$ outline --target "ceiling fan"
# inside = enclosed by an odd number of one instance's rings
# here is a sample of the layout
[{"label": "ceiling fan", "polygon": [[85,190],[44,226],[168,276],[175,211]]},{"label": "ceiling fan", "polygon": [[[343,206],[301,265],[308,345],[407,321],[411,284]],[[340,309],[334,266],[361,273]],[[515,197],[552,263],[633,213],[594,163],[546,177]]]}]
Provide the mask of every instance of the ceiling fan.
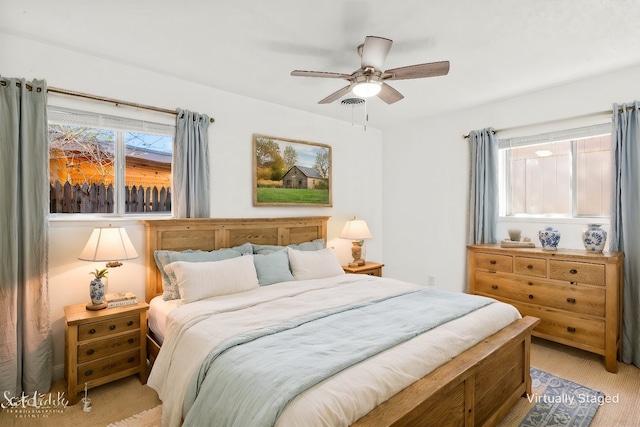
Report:
[{"label": "ceiling fan", "polygon": [[319,101],[319,105],[333,102],[353,90],[356,96],[364,97],[377,96],[388,104],[392,104],[404,98],[402,94],[384,81],[414,79],[440,76],[448,74],[450,65],[448,61],[433,62],[402,67],[381,71],[384,62],[392,45],[393,41],[386,38],[374,36],[367,36],[363,44],[359,45],[357,49],[358,54],[361,58],[361,67],[357,70],[350,74],[316,71],[295,70],[291,72],[291,76],[331,78],[339,78],[349,81],[348,85]]}]

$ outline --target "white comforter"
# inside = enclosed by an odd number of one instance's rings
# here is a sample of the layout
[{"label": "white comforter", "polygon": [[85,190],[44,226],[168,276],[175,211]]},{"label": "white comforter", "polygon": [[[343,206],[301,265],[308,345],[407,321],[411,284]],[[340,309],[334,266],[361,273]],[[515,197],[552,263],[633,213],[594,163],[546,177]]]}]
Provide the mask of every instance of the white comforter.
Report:
[{"label": "white comforter", "polygon": [[[166,337],[147,384],[157,391],[163,403],[163,426],[180,426],[182,419],[182,403],[193,374],[213,347],[231,336],[315,311],[384,296],[406,289],[423,289],[418,285],[395,280],[364,275],[343,275],[327,279],[287,282],[262,287],[253,291],[213,298],[179,306],[168,314],[165,333]],[[504,303],[494,303],[436,328],[341,372],[302,393],[288,405],[277,422],[276,426],[346,426],[354,422],[382,402],[452,358],[520,317],[516,309]]]}]

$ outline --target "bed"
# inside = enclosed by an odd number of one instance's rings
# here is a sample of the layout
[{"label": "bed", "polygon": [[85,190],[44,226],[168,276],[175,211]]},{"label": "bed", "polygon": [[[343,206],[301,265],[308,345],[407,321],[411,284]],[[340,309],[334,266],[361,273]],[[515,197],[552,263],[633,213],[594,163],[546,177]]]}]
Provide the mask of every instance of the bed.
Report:
[{"label": "bed", "polygon": [[[510,320],[506,316],[503,325],[486,326],[492,333],[455,355],[437,357],[429,352],[423,358],[420,347],[408,350],[426,361],[428,373],[412,378],[403,378],[406,383],[398,390],[391,388],[383,391],[389,395],[369,397],[365,413],[360,407],[335,410],[340,423],[325,415],[324,425],[344,424],[343,410],[349,412],[348,423],[355,426],[418,425],[495,425],[525,392],[530,392],[529,357],[531,331],[538,319],[516,315]],[[172,319],[187,316],[185,308],[168,315],[179,303],[164,304],[162,309],[155,311],[153,298],[163,294],[162,274],[157,267],[154,255],[155,251],[216,250],[241,247],[249,241],[255,246],[294,246],[288,253],[304,260],[328,251],[320,249],[313,255],[299,251],[297,246],[320,240],[326,241],[328,217],[299,217],[295,218],[219,219],[178,219],[145,221],[147,233],[147,279],[146,298],[161,320],[150,314],[149,359],[153,366],[150,382],[159,388],[164,407],[174,407],[173,414],[162,418],[168,425],[176,424],[176,411],[185,403],[175,401],[174,391],[187,364],[180,357],[190,358],[187,341],[180,341],[177,337],[186,334]],[[378,300],[391,301],[404,297],[423,294],[425,290],[403,282],[358,275],[334,276],[322,280],[312,279],[277,282],[246,294],[276,307],[270,316],[290,315],[305,315],[306,300],[293,302],[293,294],[311,295],[332,307],[341,306],[343,296],[359,303],[363,287]],[[290,425],[305,417],[310,402],[322,401],[319,389],[332,388],[345,396],[351,396],[352,392],[342,388],[363,372],[373,378],[382,376],[363,361],[336,374],[293,399],[278,416],[276,425]],[[192,307],[198,307],[200,317],[209,320],[209,314],[221,316],[219,325],[227,325],[223,333],[202,335],[212,348],[225,338],[224,333],[237,326],[233,316],[239,306],[257,307],[256,301],[249,303],[233,294],[214,299],[210,308],[206,299],[195,301]],[[367,358],[366,362],[385,367],[401,353],[406,354],[406,345],[413,345],[428,334],[448,336],[441,325],[413,339]],[[491,304],[473,312],[486,317],[487,325],[495,318],[509,315],[504,311],[493,313],[497,304]],[[477,321],[466,327],[455,320],[447,323],[461,328],[463,335],[481,333],[470,328],[479,325]],[[169,334],[154,322],[165,323],[167,318],[172,318]],[[164,341],[164,355],[172,355],[159,358],[160,346],[158,341]],[[309,293],[298,291],[301,285],[309,286]],[[357,389],[375,388],[367,383]],[[193,318],[185,317],[187,324],[193,324]],[[186,390],[193,388],[193,384],[186,384]],[[276,304],[289,304],[286,309]],[[438,357],[445,357],[444,361],[438,362]],[[244,314],[236,318],[248,319]]]}]

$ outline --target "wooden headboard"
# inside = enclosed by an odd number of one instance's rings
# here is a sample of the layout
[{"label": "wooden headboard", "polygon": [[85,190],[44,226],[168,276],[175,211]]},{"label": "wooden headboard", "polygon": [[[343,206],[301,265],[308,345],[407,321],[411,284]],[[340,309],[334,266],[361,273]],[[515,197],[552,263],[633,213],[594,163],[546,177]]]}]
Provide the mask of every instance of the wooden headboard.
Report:
[{"label": "wooden headboard", "polygon": [[328,216],[309,217],[229,219],[205,218],[171,219],[145,220],[147,243],[145,300],[149,302],[153,297],[162,293],[162,278],[155,262],[154,251],[159,250],[167,250],[180,251],[189,249],[209,251],[237,246],[247,242],[263,245],[282,245],[295,244],[309,241],[320,238],[327,239],[327,226]]}]

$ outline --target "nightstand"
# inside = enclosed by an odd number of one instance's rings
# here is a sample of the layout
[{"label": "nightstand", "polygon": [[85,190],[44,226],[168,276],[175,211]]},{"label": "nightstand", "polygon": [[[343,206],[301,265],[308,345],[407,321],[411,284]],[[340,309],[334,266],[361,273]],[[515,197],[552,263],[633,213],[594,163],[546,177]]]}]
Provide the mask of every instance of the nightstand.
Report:
[{"label": "nightstand", "polygon": [[384,266],[384,264],[370,262],[366,262],[363,266],[356,267],[342,266],[343,270],[347,273],[358,274],[365,274],[373,276],[382,277],[382,269]]},{"label": "nightstand", "polygon": [[65,319],[65,379],[67,383],[69,404],[75,404],[78,399],[78,393],[84,390],[85,384],[91,388],[137,373],[142,384],[146,384],[147,376],[146,351],[146,335],[147,331],[146,314],[149,307],[144,301],[136,304],[93,311],[86,310],[86,304],[71,305],[64,307]]}]

